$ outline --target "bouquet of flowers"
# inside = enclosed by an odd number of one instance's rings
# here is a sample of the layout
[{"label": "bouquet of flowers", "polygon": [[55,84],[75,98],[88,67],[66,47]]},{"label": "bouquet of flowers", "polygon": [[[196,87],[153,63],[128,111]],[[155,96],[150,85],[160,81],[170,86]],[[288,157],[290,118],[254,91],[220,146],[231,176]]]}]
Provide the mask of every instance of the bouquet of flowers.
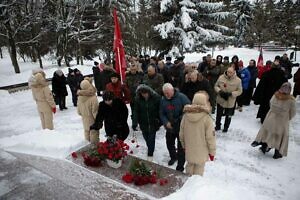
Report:
[{"label": "bouquet of flowers", "polygon": [[122,180],[127,183],[133,183],[138,186],[140,186],[145,185],[149,183],[151,184],[155,184],[159,181],[160,184],[160,185],[164,185],[168,183],[167,179],[160,179],[157,177],[159,177],[157,173],[149,168],[150,167],[147,167],[145,163],[141,161],[137,160],[133,160],[130,166],[129,170],[126,174],[122,176]]},{"label": "bouquet of flowers", "polygon": [[97,151],[99,155],[102,159],[107,159],[111,160],[115,162],[118,162],[127,156],[127,151],[129,150],[129,146],[121,140],[117,139],[116,135],[112,136],[114,137],[108,137],[106,141],[104,142],[99,142],[97,145]]}]

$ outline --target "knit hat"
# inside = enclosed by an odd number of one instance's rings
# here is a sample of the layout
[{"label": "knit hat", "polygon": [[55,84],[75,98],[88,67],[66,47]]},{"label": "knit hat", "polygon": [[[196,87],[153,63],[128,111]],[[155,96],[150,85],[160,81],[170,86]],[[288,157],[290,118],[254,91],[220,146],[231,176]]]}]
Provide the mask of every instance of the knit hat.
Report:
[{"label": "knit hat", "polygon": [[115,77],[119,79],[120,79],[120,75],[116,73],[112,73],[110,77],[110,78]]},{"label": "knit hat", "polygon": [[276,58],[273,60],[276,60],[280,61],[281,59],[282,58],[278,55],[274,57]]},{"label": "knit hat", "polygon": [[173,59],[169,56],[167,56],[166,59],[166,61],[171,61]]},{"label": "knit hat", "polygon": [[286,94],[290,94],[291,90],[291,84],[288,82],[284,82],[286,83],[283,83],[279,90],[280,93]]}]

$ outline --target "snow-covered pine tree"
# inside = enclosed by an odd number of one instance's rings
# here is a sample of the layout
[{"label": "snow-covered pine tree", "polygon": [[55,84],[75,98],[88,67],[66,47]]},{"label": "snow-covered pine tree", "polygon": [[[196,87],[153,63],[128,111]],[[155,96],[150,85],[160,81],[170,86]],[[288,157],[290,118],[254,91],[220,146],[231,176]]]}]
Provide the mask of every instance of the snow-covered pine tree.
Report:
[{"label": "snow-covered pine tree", "polygon": [[231,3],[233,13],[235,20],[235,45],[237,46],[241,46],[243,45],[245,41],[245,37],[246,33],[250,26],[250,23],[253,17],[254,6],[253,6],[249,0],[233,0]]},{"label": "snow-covered pine tree", "polygon": [[219,43],[224,43],[226,40],[233,39],[223,34],[229,30],[229,28],[221,24],[223,20],[230,16],[230,12],[224,12],[222,7],[224,7],[222,2],[213,3],[196,0],[161,0],[160,5],[160,12],[167,17],[166,21],[155,26],[155,28],[163,39],[171,38],[173,42],[173,50],[178,52],[181,54],[185,52],[190,52],[196,50],[202,50],[206,49],[208,45]]}]

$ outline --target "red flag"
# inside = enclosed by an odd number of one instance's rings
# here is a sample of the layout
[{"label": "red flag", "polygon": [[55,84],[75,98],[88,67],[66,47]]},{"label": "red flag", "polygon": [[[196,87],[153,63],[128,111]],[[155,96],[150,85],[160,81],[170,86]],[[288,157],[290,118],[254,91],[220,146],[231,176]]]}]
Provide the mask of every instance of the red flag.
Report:
[{"label": "red flag", "polygon": [[262,69],[264,67],[263,64],[263,57],[262,48],[260,48],[260,52],[257,63],[257,67],[258,69]]},{"label": "red flag", "polygon": [[114,40],[113,49],[115,57],[115,65],[117,73],[119,73],[121,78],[121,82],[122,84],[125,78],[126,64],[125,56],[125,52],[121,34],[120,26],[118,21],[116,9],[115,8],[113,12],[114,20],[114,27],[115,25],[114,34]]}]

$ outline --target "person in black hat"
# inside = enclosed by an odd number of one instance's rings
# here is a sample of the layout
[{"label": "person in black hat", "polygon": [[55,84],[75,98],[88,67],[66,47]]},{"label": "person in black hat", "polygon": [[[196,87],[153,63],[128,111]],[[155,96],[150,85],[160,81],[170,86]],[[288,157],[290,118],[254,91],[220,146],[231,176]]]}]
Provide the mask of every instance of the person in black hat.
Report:
[{"label": "person in black hat", "polygon": [[166,56],[166,61],[165,65],[166,69],[170,69],[173,65],[171,61],[172,59],[169,55],[167,58]]},{"label": "person in black hat", "polygon": [[128,113],[128,109],[125,103],[120,99],[115,97],[114,93],[110,91],[104,91],[103,96],[103,100],[99,104],[98,112],[96,117],[95,122],[90,128],[92,130],[98,130],[102,128],[104,121],[106,135],[110,137],[114,136],[112,135],[117,135],[117,138],[124,141],[128,136],[129,134],[129,127],[127,123]]},{"label": "person in black hat", "polygon": [[106,85],[106,91],[110,91],[113,92],[116,98],[120,98],[125,103],[130,103],[130,91],[126,85],[125,84],[121,84],[120,77],[120,75],[116,73],[112,73],[110,78],[111,82]]}]

